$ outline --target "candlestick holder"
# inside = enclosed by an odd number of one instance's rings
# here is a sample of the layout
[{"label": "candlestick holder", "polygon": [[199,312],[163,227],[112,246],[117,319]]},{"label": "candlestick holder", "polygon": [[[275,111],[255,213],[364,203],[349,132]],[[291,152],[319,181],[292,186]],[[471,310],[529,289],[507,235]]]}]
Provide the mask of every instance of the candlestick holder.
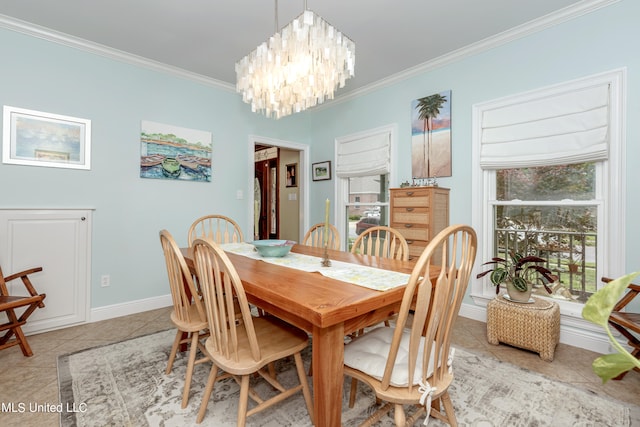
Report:
[{"label": "candlestick holder", "polygon": [[324,246],[324,251],[323,258],[321,263],[323,267],[329,267],[331,266],[331,262],[329,259],[328,251],[328,247],[326,243]]}]

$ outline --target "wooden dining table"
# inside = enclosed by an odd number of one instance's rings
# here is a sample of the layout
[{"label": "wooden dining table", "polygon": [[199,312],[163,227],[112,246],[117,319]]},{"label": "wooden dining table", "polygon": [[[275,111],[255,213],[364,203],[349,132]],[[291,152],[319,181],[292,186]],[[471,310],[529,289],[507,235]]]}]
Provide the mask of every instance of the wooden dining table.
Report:
[{"label": "wooden dining table", "polygon": [[[342,413],[344,337],[348,334],[387,318],[398,311],[405,286],[399,286],[383,292],[333,279],[316,272],[307,272],[266,262],[245,256],[226,252],[241,278],[248,301],[268,313],[282,319],[312,334],[312,355],[315,426],[340,426]],[[388,259],[333,250],[328,250],[329,259],[410,274],[413,268],[413,262]],[[295,244],[292,248],[294,252],[323,258],[324,249]],[[182,252],[189,267],[195,269],[191,248],[183,248]]]}]

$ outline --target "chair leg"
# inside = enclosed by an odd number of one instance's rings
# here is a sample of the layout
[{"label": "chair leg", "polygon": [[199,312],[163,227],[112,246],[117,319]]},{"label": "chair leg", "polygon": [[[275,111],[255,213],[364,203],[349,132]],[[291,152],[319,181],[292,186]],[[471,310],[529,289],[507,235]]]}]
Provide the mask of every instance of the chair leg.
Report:
[{"label": "chair leg", "polygon": [[247,411],[248,406],[249,384],[250,375],[243,375],[241,381],[241,385],[239,401],[238,408],[237,427],[244,427],[246,423]]},{"label": "chair leg", "polygon": [[190,387],[194,368],[196,355],[198,347],[199,333],[197,332],[191,332],[191,341],[189,353],[189,357],[186,372],[185,385],[184,385],[182,401],[182,407],[183,409],[188,405]]},{"label": "chair leg", "polygon": [[444,407],[445,413],[449,423],[451,427],[457,427],[457,422],[453,406],[452,401],[448,392],[449,391],[445,391],[440,397],[440,399]]},{"label": "chair leg", "polygon": [[295,353],[294,357],[300,383],[302,386],[302,390],[312,424],[314,424],[314,412],[313,403],[307,379],[304,370],[304,366],[301,355],[300,353]]},{"label": "chair leg", "polygon": [[14,332],[15,334],[22,351],[23,355],[27,357],[32,357],[33,353],[22,330],[20,326],[18,326],[14,328]]},{"label": "chair leg", "polygon": [[9,329],[0,341],[0,345],[10,342],[11,337],[15,334],[16,343],[11,343],[10,347],[17,343],[21,348],[21,350],[24,356],[29,357],[33,355],[33,353],[20,326],[25,323],[23,317],[29,317],[24,315],[19,319],[17,317],[13,309],[8,309],[10,310],[6,310],[6,315],[8,320],[10,324],[15,325],[9,328]]},{"label": "chair leg", "polygon": [[216,365],[212,363],[212,365],[205,389],[203,395],[201,405],[197,417],[196,423],[200,424],[204,418],[209,401],[218,373],[218,369]]},{"label": "chair leg", "polygon": [[182,332],[178,329],[176,333],[176,336],[174,340],[168,362],[167,368],[165,372],[167,375],[171,372],[173,364],[174,363],[178,348],[180,344],[181,340]]},{"label": "chair leg", "polygon": [[396,426],[401,427],[407,426],[406,425],[406,417],[404,409],[402,404],[395,404],[394,407],[394,420],[396,424]]},{"label": "chair leg", "polygon": [[354,407],[357,390],[357,381],[354,377],[351,380],[350,390],[349,401],[349,408],[353,408]]}]

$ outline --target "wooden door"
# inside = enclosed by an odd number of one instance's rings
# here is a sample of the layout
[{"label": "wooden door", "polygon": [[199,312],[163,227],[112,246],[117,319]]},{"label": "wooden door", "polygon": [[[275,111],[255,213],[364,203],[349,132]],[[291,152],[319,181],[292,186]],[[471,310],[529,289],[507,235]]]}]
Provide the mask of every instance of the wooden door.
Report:
[{"label": "wooden door", "polygon": [[278,158],[274,158],[255,162],[255,179],[256,195],[258,204],[259,216],[257,235],[259,239],[277,239],[279,235],[279,214],[278,201],[279,197],[278,184]]}]

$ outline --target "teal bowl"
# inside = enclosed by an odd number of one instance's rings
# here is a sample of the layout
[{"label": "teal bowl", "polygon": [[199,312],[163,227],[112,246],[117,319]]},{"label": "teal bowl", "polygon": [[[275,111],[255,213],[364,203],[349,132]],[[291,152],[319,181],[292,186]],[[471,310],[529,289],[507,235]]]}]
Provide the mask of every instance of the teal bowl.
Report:
[{"label": "teal bowl", "polygon": [[267,240],[258,240],[251,242],[262,257],[282,257],[288,254],[295,242],[286,240],[269,239]]}]

